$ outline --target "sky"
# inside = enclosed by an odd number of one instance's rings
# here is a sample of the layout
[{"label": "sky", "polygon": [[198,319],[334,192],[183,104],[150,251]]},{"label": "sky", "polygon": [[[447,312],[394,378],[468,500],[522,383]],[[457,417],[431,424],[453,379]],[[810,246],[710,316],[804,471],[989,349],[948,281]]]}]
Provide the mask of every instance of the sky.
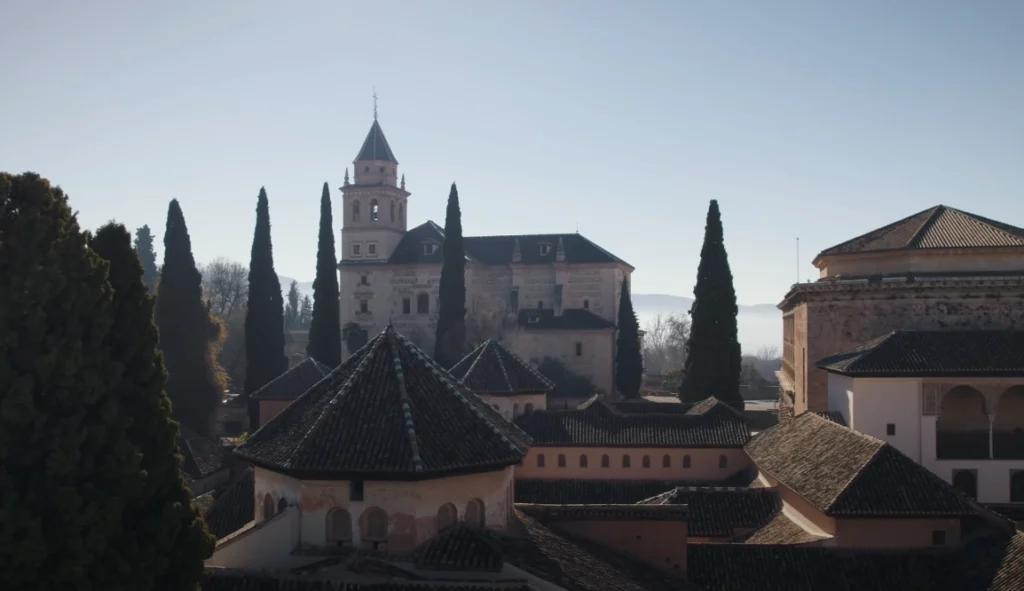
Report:
[{"label": "sky", "polygon": [[174,2],[4,0],[1,6],[0,170],[39,173],[67,191],[85,229],[111,221],[154,228],[159,256],[169,200],[180,200],[199,263],[221,256],[248,264],[259,189],[268,191],[277,273],[304,281],[314,277],[320,193],[327,181],[338,213],[342,180],[371,124],[376,90],[381,125],[408,181],[410,222],[443,221],[450,183],[457,182],[466,235],[579,232],[634,266],[633,292],[692,296],[709,199],[720,201],[730,262],[740,304],[778,303],[794,281],[816,277],[811,261],[824,248],[940,203],[1024,227],[1024,3],[1015,0],[707,1],[499,0],[349,1],[185,0]]}]

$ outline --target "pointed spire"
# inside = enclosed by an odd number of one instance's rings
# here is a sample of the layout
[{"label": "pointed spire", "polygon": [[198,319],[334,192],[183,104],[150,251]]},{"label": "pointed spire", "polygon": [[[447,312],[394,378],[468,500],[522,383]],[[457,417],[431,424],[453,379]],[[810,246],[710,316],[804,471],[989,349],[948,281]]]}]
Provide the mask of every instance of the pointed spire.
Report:
[{"label": "pointed spire", "polygon": [[560,236],[557,243],[556,252],[556,262],[565,262],[565,253],[563,241],[562,237]]},{"label": "pointed spire", "polygon": [[405,178],[404,172],[401,177],[401,181],[400,188],[404,191],[406,187]]},{"label": "pointed spire", "polygon": [[350,185],[350,181],[348,168],[345,169],[344,179],[344,183],[345,187]]},{"label": "pointed spire", "polygon": [[355,162],[366,161],[383,161],[398,164],[393,153],[390,148],[379,123],[375,118]]},{"label": "pointed spire", "polygon": [[514,242],[513,252],[512,257],[512,262],[517,263],[521,262],[522,260],[521,250],[519,240],[517,237]]},{"label": "pointed spire", "polygon": [[373,95],[373,118],[376,122],[378,118],[378,107],[377,103],[378,99],[374,86]]}]

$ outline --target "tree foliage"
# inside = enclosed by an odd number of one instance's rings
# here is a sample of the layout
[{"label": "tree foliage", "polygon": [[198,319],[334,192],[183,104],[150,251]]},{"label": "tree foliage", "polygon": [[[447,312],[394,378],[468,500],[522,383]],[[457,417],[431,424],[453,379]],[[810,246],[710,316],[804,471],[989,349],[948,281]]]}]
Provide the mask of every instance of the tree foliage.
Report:
[{"label": "tree foliage", "polygon": [[286,330],[294,330],[299,328],[299,322],[301,299],[297,281],[293,280],[291,283],[287,294],[284,315],[284,322]]},{"label": "tree foliage", "polygon": [[245,344],[244,321],[247,307],[248,287],[248,270],[246,266],[219,256],[205,266],[201,271],[204,296],[211,311],[222,323],[225,329],[225,335],[218,354],[218,363],[225,371],[231,388],[237,391],[243,387],[245,376]]},{"label": "tree foliage", "polygon": [[738,310],[732,276],[725,247],[721,218],[717,201],[712,200],[708,211],[705,234],[694,292],[695,300],[691,309],[691,330],[680,393],[683,402],[695,402],[714,396],[743,410],[739,389],[741,353],[737,330],[737,316]]},{"label": "tree foliage", "polygon": [[[670,372],[674,371],[679,375],[679,370],[684,366],[686,355],[686,346],[689,336],[690,323],[688,316],[678,315],[671,315],[665,316],[658,314],[644,326],[645,334],[643,338],[643,360],[645,370],[651,374],[666,376]],[[673,391],[679,390],[677,382]]]},{"label": "tree foliage", "polygon": [[442,366],[448,368],[458,362],[465,352],[466,300],[465,277],[465,257],[458,192],[453,182],[448,200],[445,224],[445,236],[442,249],[443,263],[439,285],[439,313],[436,330],[434,358]]},{"label": "tree foliage", "polygon": [[[258,198],[256,222],[251,253],[248,303],[245,326],[246,360],[246,375],[243,399],[249,402],[247,397],[289,369],[285,351],[283,299],[279,280],[274,268],[268,198],[265,189],[261,188]],[[255,407],[249,404],[250,424],[257,425]]]},{"label": "tree foliage", "polygon": [[90,244],[92,249],[109,262],[109,282],[113,289],[114,322],[106,342],[114,359],[125,369],[122,378],[114,390],[122,411],[132,420],[126,436],[141,455],[141,465],[145,478],[140,488],[124,491],[125,503],[121,534],[111,543],[117,554],[133,566],[122,581],[131,589],[194,589],[202,573],[203,561],[212,554],[214,540],[190,500],[190,493],[180,471],[182,461],[178,450],[177,425],[170,419],[171,403],[164,391],[165,374],[162,357],[157,349],[158,335],[153,321],[154,301],[143,281],[143,268],[133,251],[129,232],[122,225],[110,223],[97,231]]},{"label": "tree foliage", "polygon": [[298,329],[307,329],[311,326],[313,311],[313,302],[309,295],[304,295],[301,301],[299,309],[298,324]]},{"label": "tree foliage", "polygon": [[313,287],[314,291],[307,355],[331,368],[340,366],[342,355],[338,271],[334,235],[331,202],[328,185],[324,182],[321,199],[316,275]]},{"label": "tree foliage", "polygon": [[147,285],[150,290],[155,291],[156,282],[158,278],[157,257],[154,247],[154,242],[151,230],[147,224],[136,230],[134,245],[134,249],[141,264],[143,271],[142,281]]},{"label": "tree foliage", "polygon": [[176,199],[170,202],[164,241],[164,261],[161,271],[155,309],[155,318],[159,333],[159,340],[168,374],[166,390],[171,400],[174,418],[200,434],[209,435],[215,409],[221,401],[226,384],[226,377],[217,360],[223,335],[223,325],[211,313],[203,298],[201,275],[196,265],[191,246],[191,241],[180,205]]},{"label": "tree foliage", "polygon": [[639,331],[639,324],[631,300],[627,280],[623,277],[618,315],[616,350],[616,369],[615,374],[616,386],[620,394],[626,398],[639,398],[643,377],[643,359]]}]

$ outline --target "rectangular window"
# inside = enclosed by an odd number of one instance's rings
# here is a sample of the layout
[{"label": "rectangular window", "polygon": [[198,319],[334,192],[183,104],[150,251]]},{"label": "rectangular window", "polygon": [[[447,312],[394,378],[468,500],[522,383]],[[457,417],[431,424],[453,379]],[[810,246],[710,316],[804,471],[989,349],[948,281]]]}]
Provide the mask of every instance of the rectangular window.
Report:
[{"label": "rectangular window", "polygon": [[364,482],[361,480],[351,480],[350,483],[350,501],[363,501],[364,497]]},{"label": "rectangular window", "polygon": [[578,357],[582,356],[583,345],[579,342],[576,342],[578,343],[575,343],[575,355]]},{"label": "rectangular window", "polygon": [[691,457],[688,455],[684,455],[683,458],[683,468],[690,468],[691,466]]},{"label": "rectangular window", "polygon": [[356,243],[355,243],[351,246],[352,251],[352,255],[357,256],[361,255],[361,245]]},{"label": "rectangular window", "polygon": [[360,299],[359,302],[360,313],[364,313],[364,314],[369,312],[368,307],[368,300],[364,299]]},{"label": "rectangular window", "polygon": [[719,455],[719,468],[721,469],[725,469],[728,467],[728,463],[727,456],[723,455]]},{"label": "rectangular window", "polygon": [[932,533],[932,546],[946,546],[946,532],[943,530],[934,530]]},{"label": "rectangular window", "polygon": [[513,314],[518,313],[519,305],[519,291],[518,287],[512,287],[510,294],[510,309]]},{"label": "rectangular window", "polygon": [[374,244],[369,244],[368,247],[368,254],[372,255],[376,254],[376,245]]},{"label": "rectangular window", "polygon": [[886,432],[887,436],[894,436],[895,434],[895,424],[889,422],[886,426]]},{"label": "rectangular window", "polygon": [[402,299],[402,314],[411,314],[411,299],[407,297]]}]

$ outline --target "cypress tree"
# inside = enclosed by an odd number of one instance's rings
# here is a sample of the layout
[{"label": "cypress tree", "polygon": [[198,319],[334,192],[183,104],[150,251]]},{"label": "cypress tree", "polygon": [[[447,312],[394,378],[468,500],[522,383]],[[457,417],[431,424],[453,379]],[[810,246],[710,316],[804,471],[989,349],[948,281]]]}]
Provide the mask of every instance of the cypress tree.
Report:
[{"label": "cypress tree", "polygon": [[150,229],[147,224],[136,230],[134,245],[134,249],[142,267],[143,273],[142,280],[146,286],[153,290],[158,276],[158,271],[156,262],[157,258],[154,248],[153,237]]},{"label": "cypress tree", "polygon": [[146,474],[143,486],[127,497],[122,531],[111,546],[133,567],[125,573],[124,585],[137,590],[195,590],[203,570],[203,561],[211,555],[214,542],[197,510],[191,505],[190,492],[180,472],[182,460],[178,449],[177,426],[170,418],[170,401],[163,390],[166,377],[162,357],[157,349],[158,335],[153,321],[154,301],[143,281],[144,269],[132,249],[131,235],[122,225],[110,223],[98,230],[90,244],[92,249],[109,262],[109,281],[114,291],[113,300],[114,324],[106,342],[114,358],[125,370],[115,391],[121,408],[132,420],[126,436],[141,455],[141,467]]},{"label": "cypress tree", "polygon": [[639,324],[632,304],[627,281],[623,277],[618,315],[618,329],[616,347],[616,386],[622,396],[626,398],[639,398],[642,383],[643,359],[640,345]]},{"label": "cypress tree", "polygon": [[324,182],[321,200],[316,276],[314,282],[313,306],[307,351],[307,355],[332,368],[341,364],[341,334],[338,271],[333,228],[332,208],[328,184]]},{"label": "cypress tree", "polygon": [[191,241],[180,205],[176,199],[170,202],[164,240],[164,262],[160,274],[154,319],[159,330],[159,342],[168,374],[166,391],[172,403],[172,411],[174,418],[200,434],[209,435],[215,410],[222,398],[227,378],[216,360],[223,335],[223,326],[211,313],[203,298],[200,273],[197,268],[191,247]]},{"label": "cypress tree", "polygon": [[298,324],[300,304],[300,296],[297,281],[293,280],[290,285],[287,295],[284,314],[284,321],[286,330],[293,330],[298,328]]},{"label": "cypress tree", "polygon": [[248,402],[248,397],[267,383],[285,372],[289,368],[285,353],[283,297],[279,279],[274,268],[268,198],[265,189],[261,188],[258,198],[256,213],[256,222],[250,260],[248,306],[245,319],[246,375],[243,395],[249,410],[251,428],[255,429],[258,424],[256,407]]},{"label": "cypress tree", "polygon": [[683,402],[696,402],[712,396],[729,403],[739,410],[743,411],[743,402],[739,392],[739,381],[741,369],[741,352],[737,329],[737,316],[738,310],[732,276],[725,247],[721,218],[717,201],[712,200],[708,211],[703,244],[694,293],[695,299],[691,309],[691,329],[680,392]]},{"label": "cypress tree", "polygon": [[112,354],[109,341],[114,320],[113,291],[107,279],[106,262],[90,249],[63,192],[32,172],[14,176],[0,172],[0,467],[0,586],[6,591],[73,589],[131,589],[123,575],[135,567],[126,556],[117,553],[126,499],[141,489],[145,475],[140,467],[140,455],[126,436],[132,420],[122,412],[117,390],[124,368]]},{"label": "cypress tree", "polygon": [[465,278],[465,258],[459,201],[456,186],[453,182],[448,200],[445,224],[445,235],[442,254],[443,263],[439,286],[439,313],[436,330],[434,359],[443,367],[449,368],[460,360],[464,352],[466,301]]}]

